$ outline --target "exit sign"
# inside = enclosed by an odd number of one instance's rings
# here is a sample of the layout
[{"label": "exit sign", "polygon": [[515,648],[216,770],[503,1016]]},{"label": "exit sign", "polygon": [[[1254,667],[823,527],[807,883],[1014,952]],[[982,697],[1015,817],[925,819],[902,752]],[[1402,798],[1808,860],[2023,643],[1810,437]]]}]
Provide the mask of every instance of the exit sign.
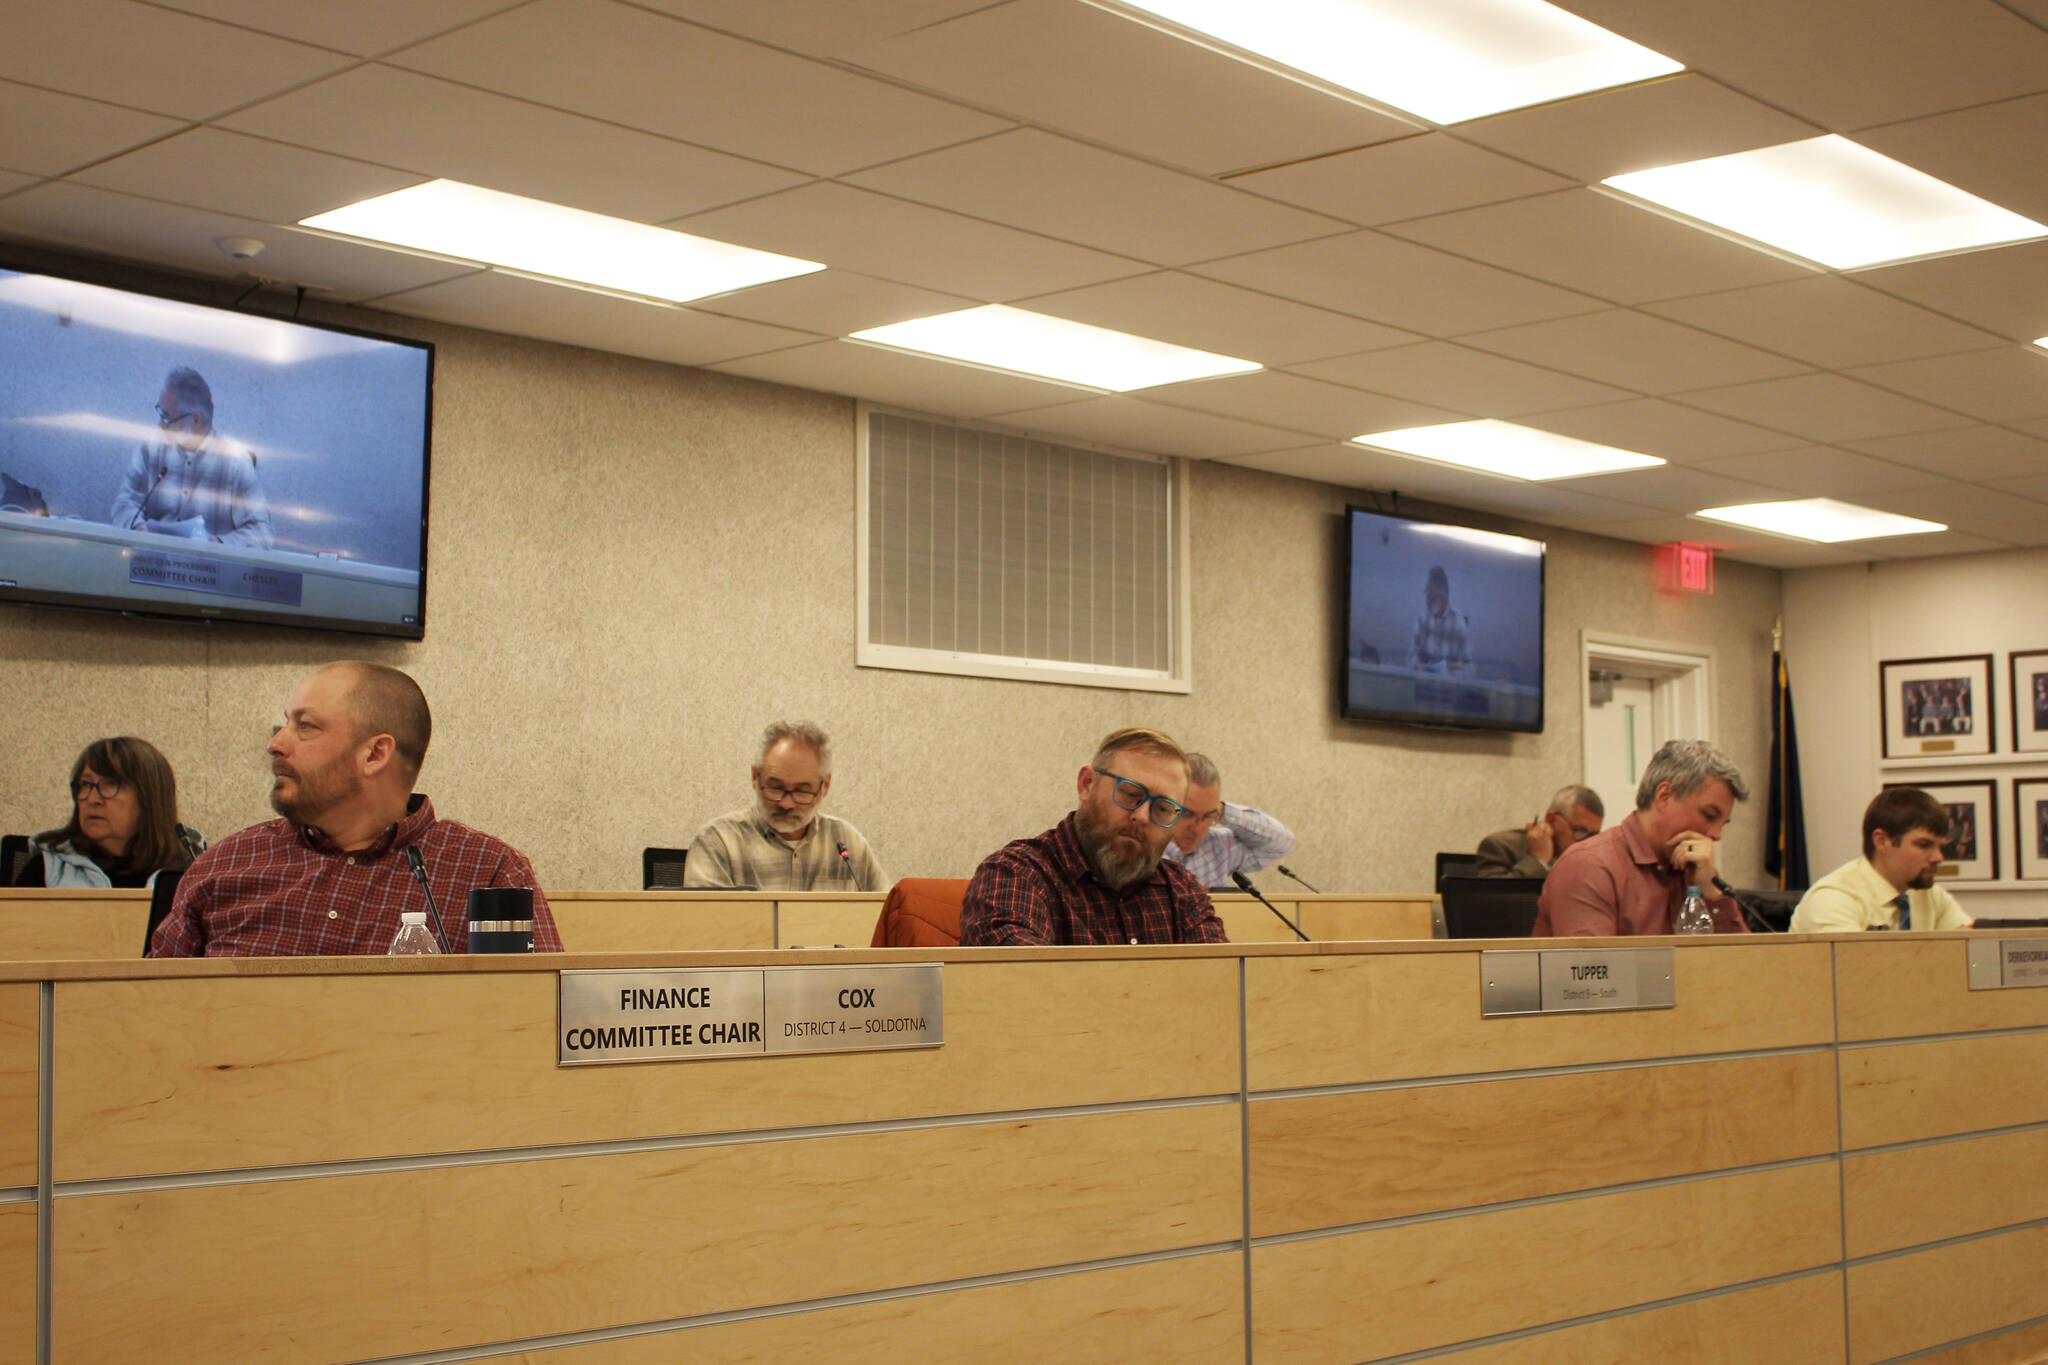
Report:
[{"label": "exit sign", "polygon": [[1712,594],[1714,590],[1714,551],[1711,547],[1685,542],[1678,542],[1657,547],[1660,588],[1667,592]]}]

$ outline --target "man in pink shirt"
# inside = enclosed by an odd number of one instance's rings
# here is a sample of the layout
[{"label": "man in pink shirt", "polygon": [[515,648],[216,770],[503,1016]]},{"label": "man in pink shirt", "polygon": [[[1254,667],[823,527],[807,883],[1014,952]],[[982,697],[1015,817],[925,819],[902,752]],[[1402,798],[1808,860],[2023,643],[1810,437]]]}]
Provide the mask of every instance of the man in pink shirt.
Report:
[{"label": "man in pink shirt", "polygon": [[1715,840],[1731,816],[1735,802],[1748,799],[1748,789],[1738,769],[1724,754],[1703,740],[1674,740],[1664,744],[1645,767],[1638,789],[1636,810],[1617,824],[1568,848],[1557,859],[1542,889],[1533,936],[1669,935],[1688,884],[1703,888],[1718,932],[1747,932],[1736,900],[1716,889]]}]

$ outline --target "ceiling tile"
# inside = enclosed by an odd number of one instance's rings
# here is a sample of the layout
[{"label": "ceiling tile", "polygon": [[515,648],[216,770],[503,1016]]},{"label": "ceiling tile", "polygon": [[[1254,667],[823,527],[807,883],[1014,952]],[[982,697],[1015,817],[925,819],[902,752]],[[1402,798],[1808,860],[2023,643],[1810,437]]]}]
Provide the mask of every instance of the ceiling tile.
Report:
[{"label": "ceiling tile", "polygon": [[1788,449],[1802,444],[1795,437],[1657,399],[1638,399],[1625,402],[1531,416],[1522,419],[1533,427],[1684,463],[1743,454]]},{"label": "ceiling tile", "polygon": [[1502,417],[1610,402],[1631,396],[1625,391],[1449,342],[1430,342],[1292,366],[1296,373],[1411,400],[1474,416]]},{"label": "ceiling tile", "polygon": [[608,0],[539,0],[390,57],[393,64],[814,174],[830,174],[924,151],[1005,128],[1003,121],[886,83]]},{"label": "ceiling tile", "polygon": [[1231,458],[1226,464],[1354,488],[1392,491],[1400,495],[1458,506],[1468,505],[1462,500],[1475,493],[1485,496],[1480,484],[1504,482],[1476,474],[1341,443],[1330,443]]},{"label": "ceiling tile", "polygon": [[1798,362],[1632,310],[1612,309],[1581,316],[1474,334],[1463,338],[1468,344],[1647,394],[1655,394],[1798,373],[1808,368]]},{"label": "ceiling tile", "polygon": [[843,177],[863,187],[1162,264],[1177,265],[1336,233],[1346,224],[1035,129],[1021,129]]},{"label": "ceiling tile", "polygon": [[2022,431],[2048,438],[2048,419],[2038,421],[2025,421],[2009,424]]},{"label": "ceiling tile", "polygon": [[1185,273],[1161,271],[1023,300],[1021,306],[1043,313],[1275,366],[1415,341],[1415,334]]},{"label": "ceiling tile", "polygon": [[1852,499],[1864,505],[1943,523],[1953,530],[2008,541],[2017,536],[2048,535],[2048,505],[2009,491],[1960,482],[1947,482],[1911,491],[1869,492]]},{"label": "ceiling tile", "polygon": [[[1977,482],[2048,472],[2048,441],[2003,427],[1984,425],[1931,431],[1909,435],[1855,440],[1850,448],[1880,459],[1956,479]],[[2046,424],[2041,435],[2048,435]]]},{"label": "ceiling tile", "polygon": [[206,118],[341,69],[350,60],[337,54],[129,0],[66,0],[62,3],[16,3],[0,6],[0,77],[189,120]]},{"label": "ceiling tile", "polygon": [[2006,345],[1998,349],[1865,367],[1849,372],[1861,380],[1988,421],[1999,422],[2048,416],[2048,354],[2037,347]]},{"label": "ceiling tile", "polygon": [[1816,135],[1819,129],[1692,71],[1457,125],[1456,136],[1524,159],[1589,185],[1619,174],[1770,146]]},{"label": "ceiling tile", "polygon": [[1195,273],[1431,335],[1443,336],[1598,310],[1598,300],[1370,231],[1253,253],[1196,267]]},{"label": "ceiling tile", "polygon": [[1745,455],[1700,462],[1692,467],[1765,485],[1798,497],[1832,497],[1851,502],[1861,493],[1926,487],[1940,479],[1934,474],[1833,447],[1811,446],[1763,454]]},{"label": "ceiling tile", "polygon": [[1581,479],[1551,481],[1551,486],[1565,487],[1671,512],[1693,513],[1703,508],[1779,499],[1782,495],[1778,490],[1758,483],[1704,470],[1697,466],[1666,465],[1653,468],[1623,471]]},{"label": "ceiling tile", "polygon": [[806,333],[708,314],[683,307],[659,306],[489,271],[378,299],[377,306],[394,312],[493,331],[692,366],[803,343],[813,339]]},{"label": "ceiling tile", "polygon": [[1835,374],[1809,374],[1687,393],[1680,398],[1683,403],[1788,432],[1822,443],[1839,443],[1865,437],[1941,429],[1954,423],[1955,415]]},{"label": "ceiling tile", "polygon": [[6,129],[4,145],[0,145],[0,161],[16,170],[42,176],[55,176],[174,132],[184,126],[182,121],[0,80],[0,128]]},{"label": "ceiling tile", "polygon": [[986,6],[990,0],[865,0],[852,5],[843,0],[780,0],[768,5],[756,0],[642,0],[649,7],[726,32],[750,37],[770,45],[807,53],[837,55]]},{"label": "ceiling tile", "polygon": [[746,289],[701,303],[702,310],[834,336],[973,306],[972,300],[835,269],[830,269]]},{"label": "ceiling tile", "polygon": [[998,302],[1145,272],[1139,262],[843,185],[820,182],[680,220],[673,226],[721,240],[824,262],[832,266],[988,302]]},{"label": "ceiling tile", "polygon": [[[1988,486],[2039,502],[2048,503],[2048,471],[2023,477],[1992,481]],[[2048,533],[2048,528],[2044,528],[2044,533]]]},{"label": "ceiling tile", "polygon": [[1212,458],[1269,450],[1298,443],[1302,434],[1196,412],[1162,406],[1131,395],[1111,395],[1078,402],[991,415],[991,420],[1029,434],[1071,441],[1090,442],[1167,455]]},{"label": "ceiling tile", "polygon": [[853,62],[1040,127],[1068,131],[1092,141],[1209,175],[1308,157],[1413,133],[1415,126],[1077,0],[1014,0],[843,54]]},{"label": "ceiling tile", "polygon": [[366,65],[252,107],[219,122],[223,127],[353,158],[654,224],[804,182],[797,173],[391,67]]},{"label": "ceiling tile", "polygon": [[2048,146],[2048,94],[2037,94],[1859,132],[1857,141],[1883,154],[2037,222],[2048,223],[2048,189],[2031,158],[2013,156],[2013,148]]},{"label": "ceiling tile", "polygon": [[1233,177],[1233,185],[1365,225],[1375,225],[1561,189],[1570,181],[1435,131]]},{"label": "ceiling tile", "polygon": [[1571,0],[1572,11],[1755,97],[1833,130],[1845,131],[2048,88],[2048,34],[1992,0],[1816,0],[1789,6],[1773,0]]},{"label": "ceiling tile", "polygon": [[373,55],[420,40],[513,6],[518,0],[352,0],[340,5],[320,0],[160,0],[165,6],[278,36],[359,55]]},{"label": "ceiling tile", "polygon": [[1081,389],[927,358],[844,340],[833,340],[709,366],[719,371],[906,408],[931,415],[958,418],[977,418],[1072,400]]},{"label": "ceiling tile", "polygon": [[1576,189],[1399,224],[1386,231],[1617,302],[1628,303],[1811,276],[1812,271],[1590,189]]},{"label": "ceiling tile", "polygon": [[17,190],[38,183],[41,177],[23,174],[14,171],[0,170],[0,197]]},{"label": "ceiling tile", "polygon": [[1906,559],[1942,557],[2007,549],[2020,542],[1988,535],[1980,535],[1958,530],[1944,532],[1874,539],[1853,543],[1873,559]]},{"label": "ceiling tile", "polygon": [[1846,276],[1826,275],[1642,305],[1644,310],[1828,368],[1870,364],[2005,345],[2003,338],[1900,301]]},{"label": "ceiling tile", "polygon": [[0,232],[69,250],[84,251],[215,278],[250,279],[253,263],[229,258],[213,245],[217,237],[254,235],[268,243],[260,264],[264,276],[309,286],[318,294],[351,302],[471,272],[471,267],[355,244],[222,214],[200,211],[61,182],[50,182],[0,201]]},{"label": "ceiling tile", "polygon": [[1146,391],[1149,399],[1158,403],[1231,416],[1299,432],[1345,439],[1366,432],[1457,420],[1462,414],[1275,371],[1260,372],[1164,386]]},{"label": "ceiling tile", "polygon": [[197,128],[101,163],[70,177],[76,182],[195,207],[202,207],[273,224],[292,224],[321,212],[419,183],[417,175],[211,128]]},{"label": "ceiling tile", "polygon": [[2033,242],[1856,272],[1857,281],[2018,341],[2029,342],[2048,334],[2048,293],[2038,283],[2048,276],[2048,242]]}]

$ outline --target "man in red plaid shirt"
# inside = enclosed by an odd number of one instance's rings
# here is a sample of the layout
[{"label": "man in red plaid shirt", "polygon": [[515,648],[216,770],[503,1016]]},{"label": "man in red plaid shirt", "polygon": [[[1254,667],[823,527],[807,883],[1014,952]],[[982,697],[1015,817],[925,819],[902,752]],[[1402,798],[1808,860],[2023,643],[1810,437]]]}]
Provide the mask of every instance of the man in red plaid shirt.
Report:
[{"label": "man in red plaid shirt", "polygon": [[153,937],[148,953],[157,957],[381,954],[387,952],[405,910],[428,910],[428,902],[409,862],[409,850],[417,849],[452,953],[467,949],[467,892],[477,887],[521,887],[533,889],[533,950],[562,951],[559,935],[527,859],[506,843],[458,823],[436,819],[430,800],[412,790],[432,733],[428,705],[416,682],[400,670],[354,661],[326,665],[300,682],[267,749],[274,774],[270,802],[283,818],[250,827],[219,842],[192,864],[179,884],[173,906]]},{"label": "man in red plaid shirt", "polygon": [[967,946],[1088,945],[1225,942],[1224,929],[1202,884],[1179,863],[1161,860],[1171,830],[1185,814],[1189,779],[1186,755],[1170,737],[1151,729],[1124,729],[1107,736],[1077,778],[1078,808],[1042,836],[1012,842],[984,860],[969,884],[961,908],[961,943]]}]

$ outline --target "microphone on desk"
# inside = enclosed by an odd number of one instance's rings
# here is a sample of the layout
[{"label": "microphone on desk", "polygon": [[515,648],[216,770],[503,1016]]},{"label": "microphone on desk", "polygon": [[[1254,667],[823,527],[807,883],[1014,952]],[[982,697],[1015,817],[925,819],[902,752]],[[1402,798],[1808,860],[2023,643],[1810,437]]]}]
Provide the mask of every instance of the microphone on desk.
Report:
[{"label": "microphone on desk", "polygon": [[443,930],[441,918],[429,884],[422,855],[416,845],[408,845],[405,850],[406,859],[415,878],[424,892],[430,914],[430,922],[436,939],[443,954],[450,954],[452,950]]},{"label": "microphone on desk", "polygon": [[1265,906],[1302,941],[1307,942],[1313,941],[1259,892],[1242,870],[1235,870],[1230,875],[1232,882],[1241,890],[1252,896]]},{"label": "microphone on desk", "polygon": [[128,529],[133,530],[145,515],[148,505],[156,490],[168,475],[168,464],[167,461],[141,501]]},{"label": "microphone on desk", "polygon": [[1284,876],[1304,887],[1314,894],[1323,894],[1296,874],[1286,864],[1276,864],[1276,870]]},{"label": "microphone on desk", "polygon": [[850,851],[844,841],[836,842],[837,854],[843,871],[848,880],[854,880]]}]

